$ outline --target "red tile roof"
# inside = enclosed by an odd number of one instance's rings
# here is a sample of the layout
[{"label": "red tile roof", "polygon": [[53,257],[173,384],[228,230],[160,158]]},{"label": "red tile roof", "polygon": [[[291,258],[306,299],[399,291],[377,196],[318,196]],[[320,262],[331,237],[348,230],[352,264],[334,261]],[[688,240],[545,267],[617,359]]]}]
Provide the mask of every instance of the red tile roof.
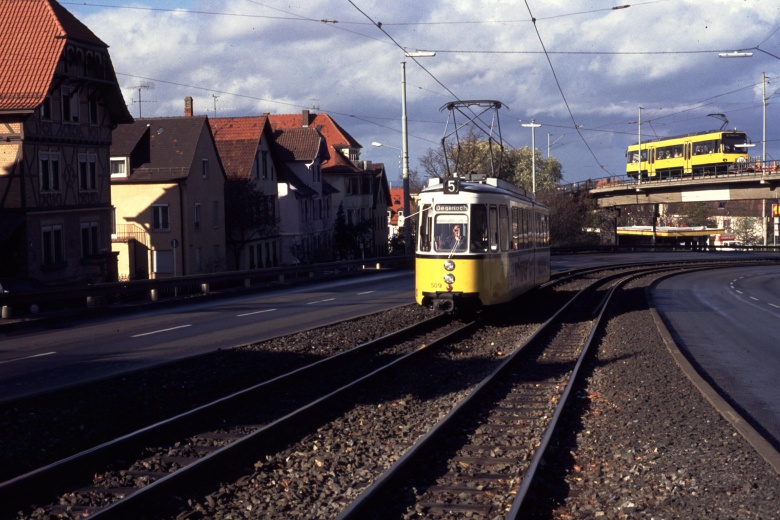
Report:
[{"label": "red tile roof", "polygon": [[319,133],[313,128],[301,128],[282,129],[274,131],[274,140],[277,146],[277,155],[281,161],[305,161],[309,162],[318,156],[320,152],[322,139]]},{"label": "red tile roof", "polygon": [[230,177],[236,176],[246,178],[251,172],[256,152],[264,132],[268,132],[268,138],[271,139],[271,129],[267,116],[251,117],[219,118],[208,120],[211,127],[225,171],[226,175]]},{"label": "red tile roof", "polygon": [[52,82],[56,65],[68,39],[75,40],[108,49],[104,43],[70,13],[53,0],[1,0],[0,5],[0,80],[0,110],[33,110],[42,103]]},{"label": "red tile roof", "polygon": [[304,127],[304,119],[308,119],[308,127],[317,129],[326,141],[328,155],[322,165],[323,173],[348,171],[353,172],[361,171],[347,158],[336,150],[346,148],[363,148],[347,131],[341,127],[327,114],[321,113],[313,114],[303,110],[301,114],[272,114],[268,116],[274,131],[283,131]]}]

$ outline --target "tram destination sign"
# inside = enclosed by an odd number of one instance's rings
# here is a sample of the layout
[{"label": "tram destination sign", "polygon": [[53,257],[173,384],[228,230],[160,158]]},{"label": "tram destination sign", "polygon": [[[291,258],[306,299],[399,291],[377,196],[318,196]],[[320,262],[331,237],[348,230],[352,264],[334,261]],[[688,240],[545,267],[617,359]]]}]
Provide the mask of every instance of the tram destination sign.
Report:
[{"label": "tram destination sign", "polygon": [[467,204],[435,204],[435,211],[440,212],[463,212],[467,211]]}]

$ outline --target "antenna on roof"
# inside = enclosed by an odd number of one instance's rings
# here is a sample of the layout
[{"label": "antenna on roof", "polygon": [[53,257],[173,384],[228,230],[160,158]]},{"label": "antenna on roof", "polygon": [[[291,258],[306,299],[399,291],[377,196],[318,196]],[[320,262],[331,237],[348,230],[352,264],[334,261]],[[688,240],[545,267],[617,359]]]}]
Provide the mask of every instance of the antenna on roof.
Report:
[{"label": "antenna on roof", "polygon": [[213,94],[212,94],[214,105],[214,117],[216,120],[217,116],[217,100],[220,96]]},{"label": "antenna on roof", "polygon": [[142,118],[142,103],[144,102],[148,103],[149,102],[156,102],[154,101],[142,101],[141,94],[141,90],[152,90],[155,88],[155,84],[150,82],[144,82],[137,86],[130,87],[134,89],[138,89],[138,101],[133,100],[132,102],[133,104],[138,103],[139,105],[139,118]]}]

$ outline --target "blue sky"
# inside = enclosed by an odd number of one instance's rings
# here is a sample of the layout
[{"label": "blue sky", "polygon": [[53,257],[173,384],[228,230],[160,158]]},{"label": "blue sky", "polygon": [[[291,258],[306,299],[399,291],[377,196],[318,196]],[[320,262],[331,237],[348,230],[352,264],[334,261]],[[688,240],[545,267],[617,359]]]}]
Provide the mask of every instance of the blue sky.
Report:
[{"label": "blue sky", "polygon": [[[149,117],[183,115],[184,96],[194,97],[196,114],[222,117],[311,111],[328,112],[363,145],[362,159],[385,163],[391,182],[398,186],[400,152],[390,147],[401,148],[401,62],[405,60],[410,166],[417,169],[419,158],[429,148],[438,148],[448,118],[441,105],[456,99],[497,99],[507,106],[500,113],[502,134],[507,146],[514,148],[531,145],[531,130],[520,125],[533,119],[542,126],[536,130],[536,145],[546,157],[547,150],[561,161],[565,180],[576,181],[625,174],[625,147],[637,141],[639,106],[643,139],[719,128],[723,122],[707,114],[724,113],[731,127],[747,131],[760,154],[763,130],[762,73],[766,73],[767,157],[780,161],[780,4],[766,0],[656,0],[625,4],[619,1],[545,0],[441,0],[434,2],[399,0],[234,0],[227,2],[189,0],[147,1],[99,0],[61,3],[106,42],[131,115]],[[404,51],[435,50],[435,58],[404,59]],[[752,58],[719,58],[719,52],[750,50]],[[370,146],[375,140],[389,146],[380,148]]]}]

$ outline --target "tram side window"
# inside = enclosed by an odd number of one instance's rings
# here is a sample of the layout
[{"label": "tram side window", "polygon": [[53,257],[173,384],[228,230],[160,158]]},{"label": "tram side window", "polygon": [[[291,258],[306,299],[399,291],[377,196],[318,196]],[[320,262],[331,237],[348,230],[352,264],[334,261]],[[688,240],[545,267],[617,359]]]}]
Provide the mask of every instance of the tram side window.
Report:
[{"label": "tram side window", "polygon": [[693,145],[693,154],[698,155],[711,154],[717,151],[718,145],[718,140],[710,140],[708,141],[704,141],[698,142]]},{"label": "tram side window", "polygon": [[496,205],[490,205],[489,211],[490,251],[498,251],[499,245],[498,211]]},{"label": "tram side window", "polygon": [[542,233],[542,243],[544,247],[549,247],[550,243],[549,222],[549,215],[541,215]]},{"label": "tram side window", "polygon": [[521,209],[515,206],[512,210],[512,225],[511,242],[511,246],[512,250],[518,250],[520,241],[520,221]]},{"label": "tram side window", "polygon": [[530,211],[527,209],[521,209],[520,235],[520,249],[526,249],[530,247],[529,240],[529,219]]},{"label": "tram side window", "polygon": [[674,146],[670,146],[659,148],[656,150],[657,159],[660,160],[677,158],[681,158],[683,155],[683,145],[676,145]]},{"label": "tram side window", "polygon": [[[634,164],[638,162],[638,154],[635,150],[627,153],[627,164],[635,163]],[[648,160],[647,154],[647,150],[643,149],[641,152],[641,161],[644,162]]]},{"label": "tram side window", "polygon": [[431,224],[430,205],[424,205],[420,213],[419,247],[419,251],[430,251],[431,247]]},{"label": "tram side window", "polygon": [[488,251],[488,216],[486,206],[481,204],[475,204],[471,206],[471,213],[470,217],[471,225],[470,245],[472,253],[483,253]]},{"label": "tram side window", "polygon": [[501,251],[509,251],[509,216],[508,207],[502,204],[499,208],[499,219],[500,241],[500,245]]}]

